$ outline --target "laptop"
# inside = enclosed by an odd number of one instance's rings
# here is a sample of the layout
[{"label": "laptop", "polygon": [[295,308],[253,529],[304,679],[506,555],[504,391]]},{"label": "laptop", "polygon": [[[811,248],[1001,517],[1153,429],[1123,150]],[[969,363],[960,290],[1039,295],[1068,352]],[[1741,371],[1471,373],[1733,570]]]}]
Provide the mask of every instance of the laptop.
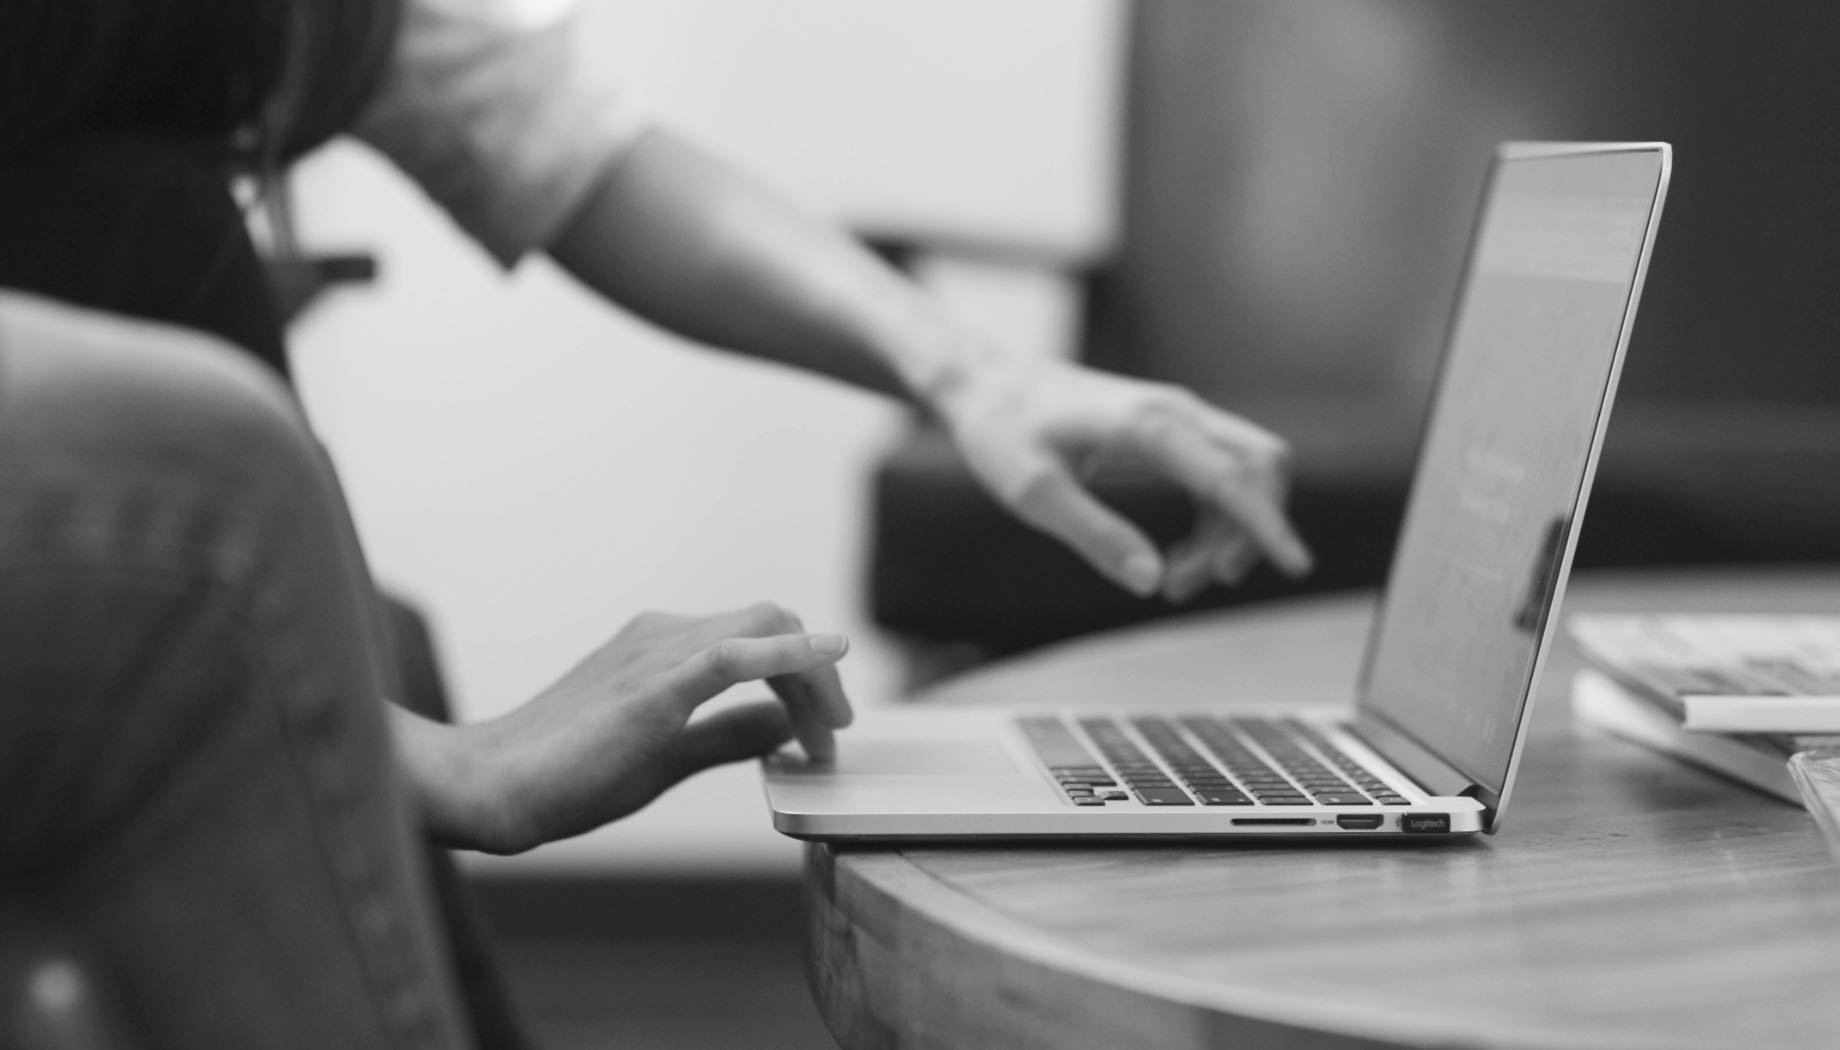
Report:
[{"label": "laptop", "polygon": [[996,840],[1214,837],[1452,837],[1499,830],[1524,741],[1529,707],[1549,644],[1669,181],[1672,152],[1667,144],[1510,143],[1499,148],[1491,165],[1419,454],[1402,530],[1377,610],[1352,707],[1265,709],[1224,681],[1183,710],[1148,710],[1123,696],[1111,710],[1021,711],[978,709],[864,711],[829,763],[811,763],[789,747],[763,760],[765,789],[777,831],[813,840]]}]

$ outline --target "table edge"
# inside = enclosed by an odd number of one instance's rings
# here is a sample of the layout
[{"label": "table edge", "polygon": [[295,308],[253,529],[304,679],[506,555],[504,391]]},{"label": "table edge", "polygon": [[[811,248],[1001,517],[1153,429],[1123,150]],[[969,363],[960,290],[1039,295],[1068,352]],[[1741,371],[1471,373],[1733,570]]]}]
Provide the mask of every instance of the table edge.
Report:
[{"label": "table edge", "polygon": [[[1481,1039],[1456,1019],[1445,1023],[1357,1006],[1338,1005],[1302,992],[1291,995],[1228,987],[1216,981],[1166,972],[1076,949],[944,882],[913,861],[900,849],[859,852],[811,842],[807,848],[807,909],[825,905],[834,913],[847,913],[839,902],[843,891],[866,892],[897,907],[904,919],[924,921],[934,932],[987,953],[1008,965],[1025,964],[1057,980],[1071,977],[1113,992],[1126,992],[1158,1010],[1206,1011],[1215,1022],[1238,1022],[1275,1027],[1309,1035],[1342,1037],[1371,1045],[1391,1044],[1396,1046],[1455,1045],[1505,1047],[1529,1046],[1605,1050],[1603,1036],[1530,1024],[1507,1036]],[[813,992],[829,1023],[831,1009],[814,984]],[[807,937],[817,936],[816,915],[808,916]],[[1440,848],[1467,848],[1459,843]]]}]

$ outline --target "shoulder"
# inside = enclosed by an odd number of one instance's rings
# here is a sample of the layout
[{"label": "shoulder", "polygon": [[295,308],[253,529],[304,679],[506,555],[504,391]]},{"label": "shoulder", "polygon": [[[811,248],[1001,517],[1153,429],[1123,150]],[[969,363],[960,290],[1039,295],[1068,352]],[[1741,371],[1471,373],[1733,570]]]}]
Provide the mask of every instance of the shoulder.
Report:
[{"label": "shoulder", "polygon": [[408,0],[393,68],[356,132],[410,175],[476,239],[505,263],[543,246],[644,129],[645,117],[615,73],[584,50],[579,0]]}]

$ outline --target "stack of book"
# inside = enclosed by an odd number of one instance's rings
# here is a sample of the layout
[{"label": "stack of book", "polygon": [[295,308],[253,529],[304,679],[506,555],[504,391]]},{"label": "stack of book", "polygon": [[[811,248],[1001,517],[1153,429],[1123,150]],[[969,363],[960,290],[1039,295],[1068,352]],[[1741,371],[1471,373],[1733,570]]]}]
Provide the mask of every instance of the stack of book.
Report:
[{"label": "stack of book", "polygon": [[1795,804],[1805,801],[1788,764],[1794,755],[1840,748],[1840,616],[1590,615],[1571,617],[1567,627],[1590,664],[1574,680],[1572,698],[1574,719],[1726,776]]}]

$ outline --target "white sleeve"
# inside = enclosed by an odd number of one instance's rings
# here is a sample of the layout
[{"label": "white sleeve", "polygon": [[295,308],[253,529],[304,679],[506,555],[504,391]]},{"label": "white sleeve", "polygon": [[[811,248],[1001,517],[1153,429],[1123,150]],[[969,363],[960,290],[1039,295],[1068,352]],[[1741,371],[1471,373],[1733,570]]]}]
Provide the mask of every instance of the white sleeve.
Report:
[{"label": "white sleeve", "polygon": [[584,55],[572,34],[580,18],[573,0],[408,0],[393,62],[376,96],[354,129],[357,136],[377,148],[422,186],[472,236],[507,267],[528,252],[546,247],[645,128],[646,120],[628,94],[601,68]]}]

